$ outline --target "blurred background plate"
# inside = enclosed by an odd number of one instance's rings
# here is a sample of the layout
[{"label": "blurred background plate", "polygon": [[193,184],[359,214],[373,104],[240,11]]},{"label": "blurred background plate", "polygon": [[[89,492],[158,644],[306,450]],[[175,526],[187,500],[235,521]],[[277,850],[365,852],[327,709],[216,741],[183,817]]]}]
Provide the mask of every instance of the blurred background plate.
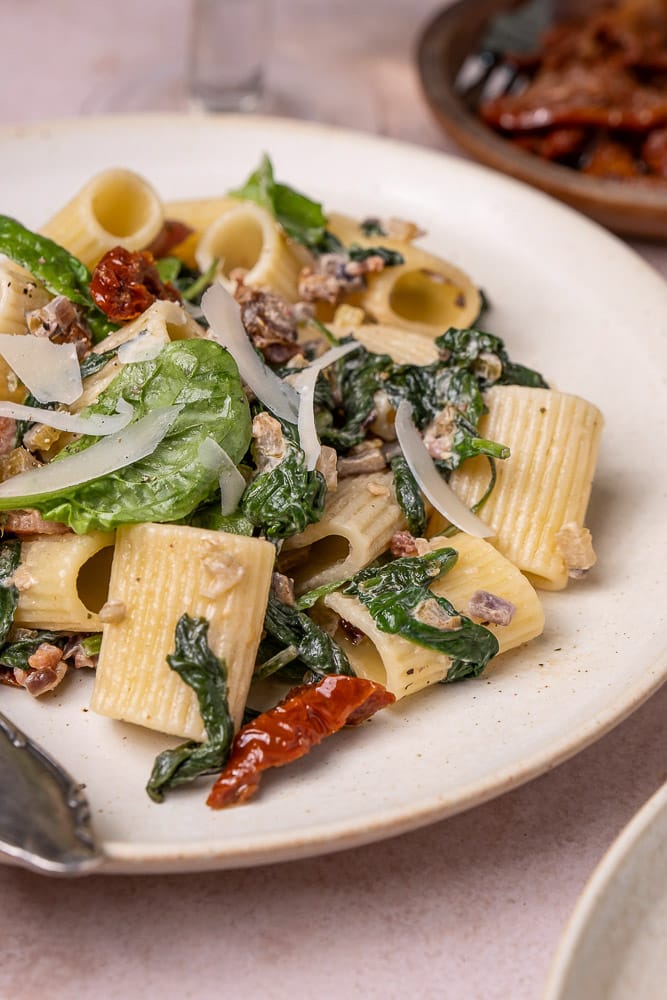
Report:
[{"label": "blurred background plate", "polygon": [[664,997],[667,978],[667,834],[667,785],[663,785],[624,829],[599,864],[581,896],[568,924],[555,957],[543,1000],[623,1000],[628,997],[655,998]]},{"label": "blurred background plate", "polygon": [[[442,129],[464,150],[477,160],[530,184],[556,197],[620,234],[667,240],[667,185],[659,185],[660,190],[634,182],[592,177],[579,173],[574,169],[544,160],[521,149],[486,126],[475,113],[473,94],[465,98],[458,92],[455,83],[468,56],[477,52],[493,18],[518,8],[516,0],[460,0],[439,13],[425,27],[418,42],[417,61],[422,90],[432,112]],[[538,17],[533,19],[533,25],[540,26]]]}]

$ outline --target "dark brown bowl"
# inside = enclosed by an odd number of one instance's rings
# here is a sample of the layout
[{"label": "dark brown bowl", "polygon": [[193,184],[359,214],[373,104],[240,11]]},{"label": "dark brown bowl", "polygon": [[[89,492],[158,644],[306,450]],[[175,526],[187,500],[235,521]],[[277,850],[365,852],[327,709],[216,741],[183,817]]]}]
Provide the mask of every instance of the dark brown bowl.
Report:
[{"label": "dark brown bowl", "polygon": [[454,82],[466,56],[476,51],[486,24],[493,15],[517,6],[516,0],[460,0],[441,12],[426,26],[418,42],[417,61],[422,89],[431,110],[440,126],[459,146],[481,162],[530,184],[567,203],[615,232],[625,235],[667,240],[667,186],[660,185],[660,191],[646,183],[595,178],[579,173],[574,169],[544,160],[515,146],[487,127],[454,89]]}]

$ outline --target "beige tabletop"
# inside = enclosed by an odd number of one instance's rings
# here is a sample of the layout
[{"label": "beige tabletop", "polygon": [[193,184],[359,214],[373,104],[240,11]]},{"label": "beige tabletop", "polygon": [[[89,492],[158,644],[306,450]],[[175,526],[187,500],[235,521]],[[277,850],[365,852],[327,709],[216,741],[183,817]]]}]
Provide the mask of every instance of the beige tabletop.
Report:
[{"label": "beige tabletop", "polygon": [[[0,997],[12,1000],[159,997],[163,1000],[181,998],[406,997],[478,1000],[526,1000],[539,996],[555,946],[573,905],[600,857],[626,822],[667,777],[664,731],[667,691],[663,688],[615,730],[559,768],[485,805],[413,833],[365,847],[323,857],[244,870],[189,875],[92,877],[76,881],[51,880],[18,869],[0,868],[2,960],[0,964]],[[178,0],[114,0],[113,4],[74,0],[0,0],[0,15],[5,42],[0,70],[0,124],[25,124],[49,118],[173,106],[179,101],[173,86],[184,68],[189,4]],[[278,90],[297,64],[306,73],[309,59],[320,59],[306,114],[458,154],[433,123],[421,99],[413,61],[414,43],[421,27],[443,0],[275,0],[270,77]],[[667,246],[632,244],[649,263],[667,277]]]}]

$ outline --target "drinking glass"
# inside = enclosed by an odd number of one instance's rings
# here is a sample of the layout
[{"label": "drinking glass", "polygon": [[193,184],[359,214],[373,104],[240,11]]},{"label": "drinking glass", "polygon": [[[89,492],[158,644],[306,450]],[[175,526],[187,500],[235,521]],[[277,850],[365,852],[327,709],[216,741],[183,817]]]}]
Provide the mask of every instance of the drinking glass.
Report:
[{"label": "drinking glass", "polygon": [[264,71],[270,47],[270,14],[267,0],[193,0],[188,51],[187,80],[189,94],[194,106],[209,111],[253,111],[261,109],[265,92]]}]

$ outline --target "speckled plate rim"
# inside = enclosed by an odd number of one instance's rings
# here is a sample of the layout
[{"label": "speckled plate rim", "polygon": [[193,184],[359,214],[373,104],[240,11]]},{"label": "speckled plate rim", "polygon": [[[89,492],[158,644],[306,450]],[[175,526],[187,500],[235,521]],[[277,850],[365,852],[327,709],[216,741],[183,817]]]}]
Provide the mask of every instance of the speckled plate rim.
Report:
[{"label": "speckled plate rim", "polygon": [[[596,740],[629,715],[667,679],[667,639],[663,639],[637,677],[593,711],[584,723],[563,732],[560,739],[550,741],[540,751],[525,757],[508,767],[492,769],[481,779],[449,794],[445,790],[422,797],[416,795],[399,808],[379,809],[358,816],[285,833],[265,833],[260,837],[227,837],[188,843],[183,841],[159,843],[139,838],[125,842],[111,836],[103,841],[106,858],[103,870],[109,873],[186,871],[248,866],[293,859],[349,848],[406,832],[472,807],[511,789],[552,768]],[[171,131],[175,135],[197,129],[219,137],[256,136],[263,147],[271,150],[272,137],[277,142],[285,139],[319,148],[333,142],[355,156],[386,159],[397,172],[411,167],[453,178],[463,178],[496,198],[520,202],[528,215],[536,212],[568,234],[598,250],[607,250],[615,266],[619,266],[667,309],[667,287],[650,267],[614,237],[575,212],[543,194],[487,168],[438,153],[383,138],[358,134],[336,128],[286,120],[224,116],[213,118],[172,115],[136,115],[94,119],[72,119],[0,130],[0,151],[5,143],[33,142],[58,132],[65,141],[101,132],[118,137],[129,134]],[[661,344],[654,331],[648,331],[654,346]],[[331,208],[337,206],[332,191]]]},{"label": "speckled plate rim", "polygon": [[575,996],[577,991],[576,964],[578,955],[592,930],[604,930],[604,915],[601,911],[604,902],[615,890],[617,881],[622,873],[630,868],[645,868],[647,859],[643,849],[647,838],[656,831],[667,840],[667,782],[657,790],[638,811],[621,831],[599,862],[584,888],[566,925],[553,958],[544,990],[542,1000],[562,1000],[567,996]]}]

